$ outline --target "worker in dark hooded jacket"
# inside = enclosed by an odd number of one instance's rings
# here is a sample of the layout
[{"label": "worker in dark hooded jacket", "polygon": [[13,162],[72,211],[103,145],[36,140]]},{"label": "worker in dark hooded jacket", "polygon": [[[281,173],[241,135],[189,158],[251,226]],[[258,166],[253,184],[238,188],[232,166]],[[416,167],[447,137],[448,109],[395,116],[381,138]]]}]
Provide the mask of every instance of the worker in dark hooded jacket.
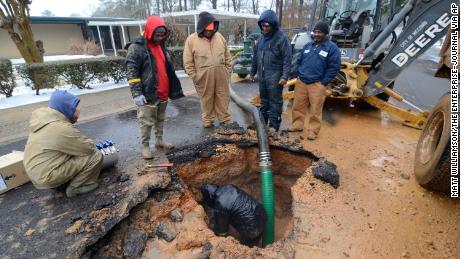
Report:
[{"label": "worker in dark hooded jacket", "polygon": [[268,122],[271,133],[278,131],[281,123],[281,119],[283,102],[282,95],[283,87],[286,83],[289,75],[289,70],[291,63],[291,47],[288,38],[283,32],[279,30],[279,23],[275,12],[271,10],[267,10],[262,13],[258,21],[258,24],[262,33],[254,49],[250,79],[254,82],[254,77],[257,73],[259,84],[259,90],[261,102],[260,111],[267,124]]},{"label": "worker in dark hooded jacket", "polygon": [[267,219],[266,213],[263,206],[246,193],[235,186],[230,184],[220,186],[213,184],[205,184],[201,186],[202,203],[213,210],[213,220],[214,230],[217,235],[224,236],[228,233],[229,225],[231,225],[240,233],[240,242],[245,245],[250,246],[258,245],[264,232]]},{"label": "worker in dark hooded jacket", "polygon": [[190,35],[186,40],[184,49],[183,58],[185,72],[189,75],[193,82],[200,100],[203,126],[207,128],[213,126],[213,122],[216,115],[221,125],[225,125],[231,123],[231,116],[228,110],[230,101],[229,82],[231,71],[231,56],[225,38],[218,32],[219,22],[209,12],[203,12],[199,14],[199,20],[197,26],[197,32]]},{"label": "worker in dark hooded jacket", "polygon": [[156,138],[155,148],[171,149],[175,146],[165,142],[163,138],[163,131],[166,107],[169,99],[177,99],[184,96],[182,90],[180,82],[177,77],[169,54],[164,44],[168,36],[168,31],[162,18],[155,16],[151,16],[147,21],[143,35],[138,37],[124,48],[128,49],[126,60],[128,79],[134,101],[138,108],[137,114],[141,132],[142,152],[143,159],[152,159],[153,157],[150,148],[150,140],[152,127],[154,126]]},{"label": "worker in dark hooded jacket", "polygon": [[24,152],[24,165],[26,172],[34,186],[39,189],[48,189],[58,187],[68,183],[66,190],[66,196],[71,197],[92,191],[98,187],[97,180],[101,170],[103,158],[102,153],[95,147],[95,143],[83,135],[73,125],[78,119],[80,111],[79,104],[80,101],[78,97],[66,91],[55,90],[52,95],[49,102],[49,107],[45,108],[40,108],[32,112],[29,125],[30,131],[29,137]]}]

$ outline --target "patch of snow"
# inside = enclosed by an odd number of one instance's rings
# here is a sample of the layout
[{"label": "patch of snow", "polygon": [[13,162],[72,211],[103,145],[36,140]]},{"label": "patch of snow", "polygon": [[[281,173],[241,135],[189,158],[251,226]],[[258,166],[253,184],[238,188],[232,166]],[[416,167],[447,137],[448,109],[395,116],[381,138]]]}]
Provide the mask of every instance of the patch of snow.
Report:
[{"label": "patch of snow", "polygon": [[10,98],[0,97],[0,110],[30,104],[41,102],[48,101],[53,91],[57,89],[66,90],[71,93],[76,95],[80,95],[90,93],[95,93],[124,87],[128,87],[127,81],[116,84],[112,82],[103,83],[97,86],[92,89],[79,89],[75,87],[68,86],[57,87],[53,89],[40,89],[40,95],[35,95],[35,91],[30,88],[28,90],[24,90],[20,95],[14,95]]},{"label": "patch of snow", "polygon": [[[46,62],[53,61],[72,60],[79,59],[92,58],[96,58],[105,57],[105,55],[99,55],[95,56],[91,55],[57,55],[53,56],[44,56],[44,61]],[[18,58],[20,59],[10,59],[13,65],[16,65],[25,63],[24,59],[22,58]]]},{"label": "patch of snow", "polygon": [[[127,81],[121,81],[118,85],[110,81],[108,82],[96,83],[91,83],[90,86],[93,89],[80,89],[73,87],[69,85],[57,86],[52,89],[40,89],[40,95],[35,95],[35,91],[31,87],[25,86],[23,80],[16,80],[17,86],[14,90],[12,97],[7,98],[3,95],[0,94],[0,110],[30,104],[41,102],[48,101],[52,93],[55,89],[66,90],[76,95],[80,95],[90,93],[94,93],[116,89],[124,87],[128,87]],[[176,74],[178,78],[184,78],[188,77],[184,70],[177,70]]]}]

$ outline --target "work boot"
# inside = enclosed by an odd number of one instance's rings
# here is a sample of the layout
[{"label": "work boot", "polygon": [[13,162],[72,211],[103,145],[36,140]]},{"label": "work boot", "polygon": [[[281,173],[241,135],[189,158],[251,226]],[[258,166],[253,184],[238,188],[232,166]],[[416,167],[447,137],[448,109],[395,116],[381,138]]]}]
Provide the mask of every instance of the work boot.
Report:
[{"label": "work boot", "polygon": [[78,187],[74,187],[70,185],[66,188],[66,196],[69,198],[75,197],[75,196],[83,194],[90,192],[94,190],[98,187],[98,183],[90,183],[92,184],[85,185]]},{"label": "work boot", "polygon": [[307,139],[312,141],[316,139],[316,137],[317,137],[315,133],[312,132],[308,134]]},{"label": "work boot", "polygon": [[164,141],[162,137],[158,137],[156,138],[156,142],[155,147],[158,149],[162,148],[160,149],[170,150],[174,148],[174,145],[171,144]]},{"label": "work boot", "polygon": [[276,129],[273,128],[269,128],[268,135],[269,137],[273,137],[277,135],[277,133]]},{"label": "work boot", "polygon": [[219,123],[223,126],[227,126],[232,124],[234,122],[232,120],[228,120],[224,122]]},{"label": "work boot", "polygon": [[147,145],[142,145],[142,149],[141,154],[142,154],[142,158],[147,160],[152,159],[153,159],[153,156],[150,149],[150,147],[147,143]]},{"label": "work boot", "polygon": [[301,132],[304,130],[301,128],[296,128],[291,126],[289,127],[288,127],[287,131],[290,132]]},{"label": "work boot", "polygon": [[212,122],[208,122],[210,123],[203,123],[203,127],[206,128],[210,128],[214,126]]}]

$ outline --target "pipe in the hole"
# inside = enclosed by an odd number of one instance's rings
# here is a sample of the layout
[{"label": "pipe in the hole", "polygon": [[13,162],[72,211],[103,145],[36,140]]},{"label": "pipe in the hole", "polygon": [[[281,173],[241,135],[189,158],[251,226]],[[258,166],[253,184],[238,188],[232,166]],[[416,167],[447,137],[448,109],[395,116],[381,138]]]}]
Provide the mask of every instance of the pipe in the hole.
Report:
[{"label": "pipe in the hole", "polygon": [[240,98],[233,90],[230,83],[229,87],[231,98],[236,104],[248,113],[251,114],[254,119],[256,127],[259,145],[259,165],[261,170],[262,198],[262,203],[267,215],[267,222],[264,233],[263,240],[263,247],[274,242],[274,224],[275,220],[274,205],[274,192],[273,177],[271,167],[271,158],[266,130],[263,118],[258,109],[253,105]]}]

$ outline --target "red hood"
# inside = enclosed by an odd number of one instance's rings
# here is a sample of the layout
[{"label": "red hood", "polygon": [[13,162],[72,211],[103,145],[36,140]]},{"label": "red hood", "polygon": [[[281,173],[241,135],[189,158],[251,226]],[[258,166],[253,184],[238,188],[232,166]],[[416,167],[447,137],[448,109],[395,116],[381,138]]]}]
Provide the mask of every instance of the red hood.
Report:
[{"label": "red hood", "polygon": [[154,31],[159,27],[165,27],[166,29],[165,23],[163,19],[157,16],[151,16],[147,21],[146,25],[144,29],[144,35],[146,39],[150,42]]}]

